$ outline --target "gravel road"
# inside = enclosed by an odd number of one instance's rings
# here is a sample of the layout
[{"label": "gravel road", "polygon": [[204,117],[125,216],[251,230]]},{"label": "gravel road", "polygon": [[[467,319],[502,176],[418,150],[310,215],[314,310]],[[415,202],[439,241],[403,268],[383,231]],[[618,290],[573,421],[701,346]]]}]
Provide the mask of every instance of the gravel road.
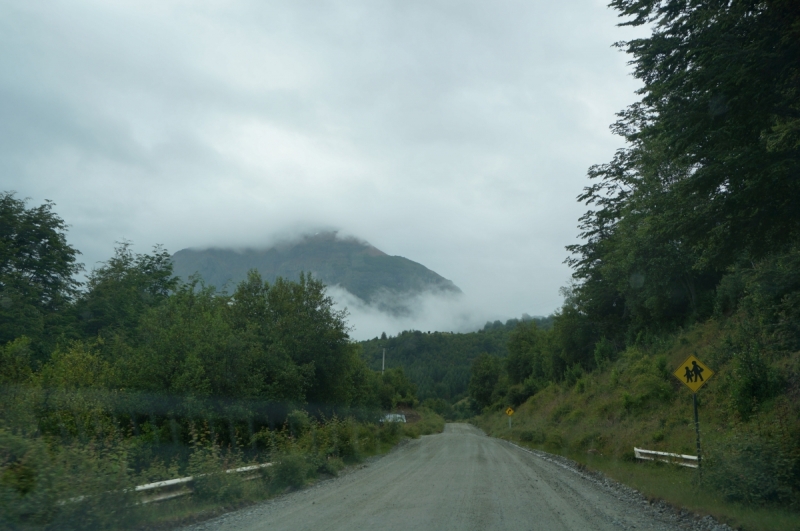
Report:
[{"label": "gravel road", "polygon": [[709,518],[699,520],[659,504],[651,505],[638,493],[598,476],[583,472],[568,461],[548,454],[528,451],[486,435],[469,424],[448,424],[442,434],[422,437],[347,475],[238,511],[184,529],[188,531],[214,530],[231,531],[369,530],[597,530],[640,529],[670,530],[701,529],[728,529]]}]

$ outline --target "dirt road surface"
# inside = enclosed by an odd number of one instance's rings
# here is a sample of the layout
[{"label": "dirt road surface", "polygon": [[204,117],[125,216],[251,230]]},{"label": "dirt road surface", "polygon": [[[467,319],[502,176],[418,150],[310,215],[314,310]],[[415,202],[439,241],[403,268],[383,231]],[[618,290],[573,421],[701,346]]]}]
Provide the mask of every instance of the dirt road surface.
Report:
[{"label": "dirt road surface", "polygon": [[311,488],[288,494],[260,505],[237,511],[184,529],[193,531],[210,530],[232,531],[369,530],[595,530],[642,529],[669,530],[686,529],[669,515],[650,506],[640,497],[580,471],[544,454],[537,455],[486,435],[469,424],[447,424],[444,433],[414,440],[364,467],[342,477],[321,483]]}]

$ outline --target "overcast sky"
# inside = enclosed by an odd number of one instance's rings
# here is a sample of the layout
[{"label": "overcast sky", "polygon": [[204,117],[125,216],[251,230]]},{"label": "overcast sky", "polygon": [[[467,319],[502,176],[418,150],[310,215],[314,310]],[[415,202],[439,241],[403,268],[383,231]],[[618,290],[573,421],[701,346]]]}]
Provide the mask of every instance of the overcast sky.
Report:
[{"label": "overcast sky", "polygon": [[293,232],[334,229],[365,239],[383,251],[417,261],[456,283],[465,293],[458,324],[447,324],[454,307],[435,307],[436,322],[375,323],[354,310],[355,337],[368,337],[388,328],[448,329],[490,319],[549,314],[561,304],[558,289],[570,281],[564,246],[575,242],[577,219],[587,208],[574,200],[586,184],[589,165],[608,161],[622,142],[608,132],[615,113],[635,100],[636,83],[624,54],[611,45],[634,36],[633,30],[617,27],[617,15],[599,0],[398,1],[91,1],[39,2],[9,0],[0,3],[0,172],[3,190],[13,190],[36,205],[50,198],[70,227],[68,238],[88,267],[111,256],[116,240],[129,239],[140,253],[160,242],[172,252],[188,247],[262,245]]}]

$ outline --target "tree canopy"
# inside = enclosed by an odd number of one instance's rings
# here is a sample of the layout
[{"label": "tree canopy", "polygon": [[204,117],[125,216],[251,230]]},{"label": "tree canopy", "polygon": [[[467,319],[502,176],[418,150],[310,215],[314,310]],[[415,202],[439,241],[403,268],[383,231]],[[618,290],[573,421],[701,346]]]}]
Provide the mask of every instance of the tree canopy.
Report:
[{"label": "tree canopy", "polygon": [[35,341],[37,351],[43,351],[42,341],[50,343],[64,330],[63,312],[71,303],[77,294],[80,285],[74,276],[83,269],[76,259],[79,252],[66,242],[66,224],[53,210],[54,203],[48,201],[37,207],[27,208],[25,200],[18,199],[13,192],[1,192],[0,197],[0,345],[24,335]]}]

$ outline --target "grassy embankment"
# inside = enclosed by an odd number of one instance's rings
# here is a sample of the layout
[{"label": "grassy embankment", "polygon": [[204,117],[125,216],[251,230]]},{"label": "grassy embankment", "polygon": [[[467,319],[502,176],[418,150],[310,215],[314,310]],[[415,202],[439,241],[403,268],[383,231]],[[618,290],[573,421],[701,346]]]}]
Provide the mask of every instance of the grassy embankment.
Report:
[{"label": "grassy embankment", "polygon": [[[776,445],[793,440],[786,433],[796,422],[796,406],[789,393],[762,405],[745,421],[731,410],[730,385],[737,378],[734,365],[726,362],[723,352],[725,332],[719,323],[709,322],[676,336],[670,341],[651,348],[631,347],[601,370],[585,374],[573,383],[551,384],[516,409],[510,430],[507,417],[502,410],[486,412],[472,421],[491,435],[513,441],[518,444],[566,456],[638,490],[648,497],[661,499],[700,514],[710,514],[732,526],[754,531],[800,530],[800,513],[768,500],[750,499],[731,482],[749,483],[750,490],[769,496],[770,491],[782,487],[773,477],[787,472],[780,461],[760,453],[758,445]],[[701,479],[696,470],[662,463],[635,462],[633,447],[695,455],[696,451],[691,392],[672,375],[672,371],[692,353],[718,372],[698,393],[702,448],[706,466]],[[789,376],[800,373],[800,353],[794,353],[777,370]]]}]

